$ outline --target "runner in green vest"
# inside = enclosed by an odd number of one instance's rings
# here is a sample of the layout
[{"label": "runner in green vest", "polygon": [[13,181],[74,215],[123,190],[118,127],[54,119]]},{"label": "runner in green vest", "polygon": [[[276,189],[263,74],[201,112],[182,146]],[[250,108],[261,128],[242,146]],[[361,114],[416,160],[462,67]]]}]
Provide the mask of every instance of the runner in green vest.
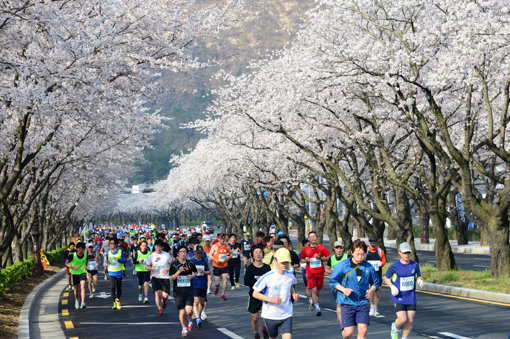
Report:
[{"label": "runner in green vest", "polygon": [[[340,262],[348,258],[348,254],[344,252],[344,244],[342,239],[338,239],[334,244],[334,254],[330,256],[325,266],[325,270],[327,274],[331,274],[336,265]],[[341,324],[341,304],[337,304],[336,311],[338,320]],[[339,291],[333,290],[332,293],[336,301],[336,295]]]},{"label": "runner in green vest", "polygon": [[[74,287],[75,305],[76,309],[82,308],[86,308],[85,299],[85,287],[87,279],[86,277],[87,255],[84,253],[85,249],[85,242],[78,242],[76,245],[77,252],[75,253],[69,254],[68,258],[65,264],[69,269],[70,273],[72,277],[72,283]],[[80,299],[78,294],[81,294],[81,307],[80,304]],[[80,288],[78,290],[78,284]]]},{"label": "runner in green vest", "polygon": [[120,299],[122,292],[122,273],[124,269],[124,264],[127,262],[124,252],[118,248],[119,242],[120,241],[116,238],[110,240],[109,244],[111,250],[107,254],[107,261],[109,276],[111,284],[111,294],[113,301],[113,305],[112,309],[121,309]]},{"label": "runner in green vest", "polygon": [[148,296],[150,277],[150,271],[145,268],[146,262],[149,257],[151,253],[148,248],[147,241],[143,240],[140,243],[140,248],[134,251],[133,258],[133,262],[135,265],[135,270],[137,274],[138,280],[138,285],[139,295],[138,300],[142,301],[143,296],[142,287],[145,294],[145,298],[143,299],[143,303],[147,303],[149,301]]}]

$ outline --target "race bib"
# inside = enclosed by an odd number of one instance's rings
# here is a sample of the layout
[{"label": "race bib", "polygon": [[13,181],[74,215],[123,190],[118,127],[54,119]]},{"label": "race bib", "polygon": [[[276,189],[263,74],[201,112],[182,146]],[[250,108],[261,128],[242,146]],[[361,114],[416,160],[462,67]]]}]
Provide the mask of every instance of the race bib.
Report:
[{"label": "race bib", "polygon": [[322,263],[320,259],[311,258],[310,261],[310,268],[320,268]]},{"label": "race bib", "polygon": [[178,276],[177,279],[177,287],[189,287],[191,286],[190,281],[187,276]]},{"label": "race bib", "polygon": [[97,262],[95,261],[89,261],[87,265],[87,269],[91,271],[96,270],[97,270]]},{"label": "race bib", "polygon": [[117,259],[113,259],[109,262],[111,267],[113,268],[117,268],[119,267],[119,263]]},{"label": "race bib", "polygon": [[165,265],[159,265],[161,266],[156,266],[154,272],[155,275],[159,275],[162,274],[162,270],[164,270],[166,268]]},{"label": "race bib", "polygon": [[221,262],[225,262],[227,258],[227,255],[225,254],[220,254],[219,257],[219,261]]},{"label": "race bib", "polygon": [[244,244],[244,251],[250,251],[251,249],[250,245],[248,244]]},{"label": "race bib", "polygon": [[197,271],[197,276],[203,276],[204,274],[200,272],[199,273],[199,269],[205,270],[205,265],[196,265]]},{"label": "race bib", "polygon": [[377,260],[368,260],[368,263],[371,264],[375,271],[378,272],[381,264],[381,261]]},{"label": "race bib", "polygon": [[409,276],[411,277],[401,277],[400,280],[400,291],[409,291],[414,289],[414,281],[415,281],[413,276]]},{"label": "race bib", "polygon": [[236,251],[234,251],[232,255],[232,257],[233,259],[238,258],[238,252]]}]

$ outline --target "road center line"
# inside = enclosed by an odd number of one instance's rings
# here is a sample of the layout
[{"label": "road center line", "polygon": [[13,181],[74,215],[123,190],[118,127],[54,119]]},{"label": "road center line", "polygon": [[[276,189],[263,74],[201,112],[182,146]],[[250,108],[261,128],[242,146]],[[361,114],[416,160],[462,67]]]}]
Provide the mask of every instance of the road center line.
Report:
[{"label": "road center line", "polygon": [[439,332],[440,335],[442,335],[457,339],[470,339],[470,338],[458,335],[448,332]]},{"label": "road center line", "polygon": [[[152,307],[154,306],[148,305],[122,305],[122,308],[145,308]],[[103,309],[111,308],[111,306],[87,306],[87,309]]]},{"label": "road center line", "polygon": [[142,325],[173,325],[180,324],[180,322],[130,322],[79,322],[80,325],[133,325],[137,326]]},{"label": "road center line", "polygon": [[244,338],[232,332],[225,328],[218,328],[218,330],[234,339],[244,339]]}]

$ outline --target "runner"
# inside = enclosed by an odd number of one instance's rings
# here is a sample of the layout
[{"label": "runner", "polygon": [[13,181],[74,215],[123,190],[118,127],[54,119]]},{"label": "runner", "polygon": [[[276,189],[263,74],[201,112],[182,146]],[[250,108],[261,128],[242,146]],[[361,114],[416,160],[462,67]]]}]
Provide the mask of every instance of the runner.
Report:
[{"label": "runner", "polygon": [[104,242],[103,240],[103,243],[100,252],[103,257],[104,278],[104,280],[108,280],[108,271],[107,258],[107,254],[110,249],[109,243],[110,239],[109,235],[108,237],[107,235]]},{"label": "runner", "polygon": [[[262,246],[254,246],[251,250],[251,256],[254,262],[246,268],[246,272],[244,276],[244,284],[250,288],[249,292],[248,305],[247,309],[251,316],[251,323],[255,339],[260,339],[260,336],[258,332],[258,326],[260,314],[260,310],[262,309],[262,301],[253,297],[253,286],[259,279],[262,276],[271,270],[270,266],[262,262],[263,256],[263,250]],[[268,339],[268,334],[263,323],[262,328],[263,338]]]},{"label": "runner", "polygon": [[[211,237],[208,235],[207,234],[204,238],[205,243],[204,250],[209,267],[212,267],[211,259],[210,255],[210,251],[212,247],[211,242]],[[212,283],[212,274],[207,276],[208,281],[207,288],[207,294],[211,294],[210,288]],[[203,318],[202,316],[202,320],[206,320]]]},{"label": "runner", "polygon": [[207,277],[211,275],[211,273],[203,248],[200,244],[195,247],[195,256],[191,260],[197,269],[197,275],[192,281],[194,300],[193,309],[197,324],[198,327],[202,327],[203,323],[202,315],[205,314],[207,298]]},{"label": "runner", "polygon": [[[171,264],[170,269],[171,280],[174,281],[174,290],[175,304],[179,312],[179,317],[182,327],[181,336],[187,336],[188,332],[192,330],[193,324],[191,319],[194,301],[194,291],[191,282],[198,272],[195,266],[191,261],[186,259],[186,257],[188,250],[186,246],[180,246],[177,251],[178,255],[176,260]],[[186,325],[186,316],[188,321],[187,326]]]},{"label": "runner", "polygon": [[[64,263],[65,264],[71,254],[76,252],[75,245],[75,243],[74,242],[70,242],[68,248],[64,252],[62,256],[62,260]],[[73,290],[74,287],[72,281],[72,275],[71,275],[69,267],[68,268],[66,264],[66,271],[68,278],[68,282],[69,290]]]},{"label": "runner", "polygon": [[289,237],[286,235],[280,235],[278,238],[283,244],[284,247],[288,249],[291,256],[291,262],[292,270],[290,271],[294,272],[300,265],[300,258],[297,254],[292,248],[292,244]]},{"label": "runner", "polygon": [[257,241],[252,244],[252,247],[257,246],[265,248],[266,247],[266,243],[264,242],[265,234],[263,231],[257,231],[256,236]]},{"label": "runner", "polygon": [[284,247],[282,242],[281,240],[277,240],[273,242],[272,241],[267,244],[272,243],[271,251],[267,252],[264,257],[263,262],[268,265],[269,265],[272,270],[275,267],[274,256],[277,250],[280,248]]},{"label": "runner", "polygon": [[240,243],[242,250],[243,263],[244,271],[244,276],[246,273],[246,269],[247,267],[250,263],[251,251],[251,247],[253,243],[253,241],[250,237],[250,233],[246,232],[243,241],[242,239]]},{"label": "runner", "polygon": [[[305,288],[306,288],[307,284],[306,271],[306,262],[302,261],[301,266],[302,278]],[[312,290],[307,289],[305,289],[306,297],[307,295],[307,300],[311,300],[312,294]],[[308,239],[302,239],[302,247],[303,249],[309,245],[309,243]],[[299,258],[301,258],[302,252],[299,253]],[[308,303],[308,307],[310,307],[310,303]]]},{"label": "runner", "polygon": [[336,303],[341,305],[341,321],[342,335],[344,339],[351,338],[354,332],[354,327],[357,326],[358,335],[358,339],[366,338],[368,325],[370,324],[369,309],[369,301],[375,292],[380,286],[380,281],[378,275],[370,264],[365,261],[367,246],[363,241],[358,239],[353,242],[351,253],[352,256],[350,260],[344,260],[337,264],[332,273],[329,282],[331,289],[339,291],[336,298]]},{"label": "runner", "polygon": [[100,261],[98,252],[95,249],[93,245],[89,245],[87,249],[87,275],[88,287],[90,295],[89,298],[92,299],[94,295],[97,285],[98,264]]},{"label": "runner", "polygon": [[[150,278],[150,271],[145,267],[147,260],[151,254],[150,250],[149,250],[147,241],[142,240],[140,244],[140,248],[135,251],[133,257],[133,262],[135,266],[135,271],[137,275],[138,279],[138,293],[139,291],[138,301],[142,301],[143,298],[143,303],[149,303],[148,294]],[[145,293],[145,299],[143,297],[143,293]]]},{"label": "runner", "polygon": [[[67,259],[65,264],[69,269],[70,273],[72,276],[72,285],[74,286],[75,308],[77,309],[82,308],[86,308],[85,299],[85,284],[87,279],[86,274],[87,259],[87,255],[84,253],[85,249],[85,242],[78,242],[76,245],[76,253],[70,253]],[[81,306],[80,303],[80,298],[77,294],[81,294]]]},{"label": "runner", "polygon": [[225,294],[227,285],[228,271],[228,261],[232,255],[228,252],[228,248],[225,242],[225,235],[219,233],[218,238],[218,243],[213,245],[210,251],[210,257],[212,262],[214,278],[215,278],[215,289],[214,294],[217,295],[219,290],[220,282],[220,276],[222,279],[222,291],[221,300],[227,300]]},{"label": "runner", "polygon": [[113,301],[113,305],[112,309],[121,310],[120,298],[122,293],[122,273],[124,270],[124,265],[127,261],[124,252],[118,248],[119,242],[120,241],[116,238],[110,240],[110,251],[107,252],[107,260],[108,272],[110,280],[111,286],[111,294]]},{"label": "runner", "polygon": [[253,288],[253,297],[264,302],[262,308],[262,318],[265,319],[267,332],[270,338],[277,338],[279,329],[283,339],[291,339],[292,335],[292,325],[293,305],[290,298],[293,298],[296,302],[299,298],[299,294],[295,292],[295,286],[297,283],[295,276],[287,271],[289,267],[291,260],[289,251],[285,248],[281,248],[276,251],[274,259],[276,264],[275,269],[263,275],[255,284]]},{"label": "runner", "polygon": [[[369,237],[369,245],[367,254],[366,258],[367,262],[371,264],[378,275],[381,282],[382,282],[382,269],[386,263],[386,257],[384,251],[377,246],[377,236],[373,235]],[[380,316],[378,310],[378,306],[380,299],[380,289],[378,289],[370,300],[371,307],[370,308],[370,316]]]},{"label": "runner", "polygon": [[309,300],[309,308],[312,312],[315,308],[316,316],[321,316],[321,312],[319,304],[319,298],[320,292],[323,286],[324,274],[325,270],[323,261],[327,261],[330,255],[330,253],[325,246],[317,243],[317,235],[315,231],[308,232],[309,245],[302,250],[301,259],[305,260],[306,264],[307,290],[311,290],[311,297]]},{"label": "runner", "polygon": [[228,262],[228,269],[230,278],[231,286],[231,290],[235,290],[235,289],[240,287],[239,284],[240,271],[241,261],[240,257],[241,251],[241,246],[236,240],[236,235],[232,233],[229,237],[228,249],[231,256],[230,260]]},{"label": "runner", "polygon": [[[338,263],[348,258],[348,254],[344,253],[343,240],[339,238],[334,244],[334,254],[330,256],[326,264],[325,271],[326,273],[331,274]],[[342,323],[341,312],[341,304],[337,303],[336,306],[337,320],[338,318],[339,323]],[[333,289],[333,295],[336,301],[338,291]]]},{"label": "runner", "polygon": [[392,323],[391,334],[391,339],[398,339],[402,326],[403,330],[402,339],[407,339],[412,329],[414,320],[416,313],[416,287],[423,288],[423,281],[418,263],[409,259],[412,252],[411,246],[406,242],[402,242],[399,247],[399,254],[400,260],[392,263],[386,272],[384,282],[390,287],[392,295],[392,300],[395,307],[397,319]]},{"label": "runner", "polygon": [[152,288],[155,294],[155,300],[159,316],[163,315],[163,309],[166,308],[166,303],[170,290],[170,265],[173,260],[172,256],[167,252],[163,252],[164,244],[162,240],[158,239],[155,243],[155,251],[147,257],[145,268],[148,270],[152,271]]}]

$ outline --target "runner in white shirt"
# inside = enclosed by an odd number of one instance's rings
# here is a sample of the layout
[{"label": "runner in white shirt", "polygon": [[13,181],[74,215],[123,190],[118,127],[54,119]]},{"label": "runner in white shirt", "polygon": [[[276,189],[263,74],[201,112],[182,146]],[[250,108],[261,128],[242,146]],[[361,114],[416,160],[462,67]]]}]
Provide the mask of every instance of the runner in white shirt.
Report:
[{"label": "runner in white shirt", "polygon": [[266,320],[266,328],[270,338],[277,338],[279,328],[283,339],[291,339],[292,335],[292,325],[293,305],[291,299],[292,297],[296,302],[299,298],[299,294],[296,292],[294,287],[297,283],[295,276],[287,271],[288,267],[291,262],[290,252],[285,248],[279,248],[274,255],[275,266],[274,270],[265,274],[258,280],[254,286],[253,297],[263,301],[262,312],[261,316]]},{"label": "runner in white shirt", "polygon": [[155,299],[159,315],[161,316],[166,305],[166,300],[168,297],[170,290],[170,274],[169,276],[170,265],[174,259],[167,252],[163,252],[163,243],[160,239],[155,242],[155,252],[149,256],[146,262],[146,268],[152,272],[152,286],[155,293]]}]

